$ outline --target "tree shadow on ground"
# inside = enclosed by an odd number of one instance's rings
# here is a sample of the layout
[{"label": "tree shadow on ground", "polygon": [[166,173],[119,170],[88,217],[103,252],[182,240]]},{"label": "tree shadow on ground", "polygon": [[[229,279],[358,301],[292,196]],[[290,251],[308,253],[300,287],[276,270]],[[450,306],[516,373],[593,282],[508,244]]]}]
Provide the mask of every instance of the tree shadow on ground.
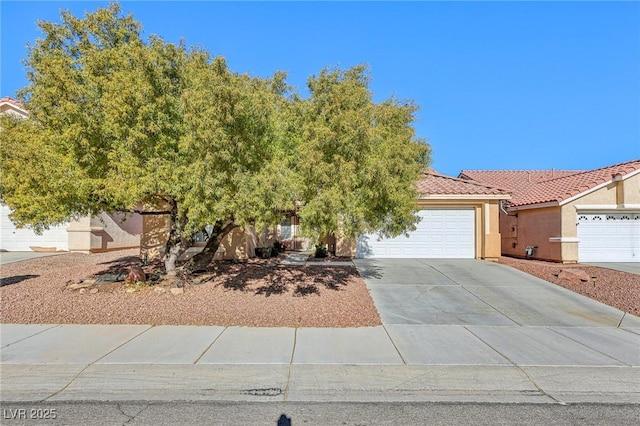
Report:
[{"label": "tree shadow on ground", "polygon": [[252,292],[256,295],[263,295],[267,297],[291,292],[295,296],[302,297],[314,294],[319,296],[321,289],[340,291],[342,287],[348,285],[349,281],[358,275],[356,269],[349,267],[307,266],[262,264],[258,263],[248,263],[239,265],[220,265],[216,279],[216,285],[220,285],[227,289],[238,291]]},{"label": "tree shadow on ground", "polygon": [[383,276],[382,272],[384,268],[371,264],[366,264],[362,265],[359,265],[358,270],[360,276],[364,279],[381,279]]},{"label": "tree shadow on ground", "polygon": [[99,265],[105,265],[106,269],[100,271],[94,275],[111,274],[117,275],[120,274],[124,274],[128,273],[132,266],[140,266],[142,263],[141,259],[137,256],[126,256],[107,262],[99,263]]},{"label": "tree shadow on ground", "polygon": [[9,285],[15,284],[31,279],[39,277],[39,275],[18,275],[16,276],[8,277],[0,279],[0,287],[3,287]]}]

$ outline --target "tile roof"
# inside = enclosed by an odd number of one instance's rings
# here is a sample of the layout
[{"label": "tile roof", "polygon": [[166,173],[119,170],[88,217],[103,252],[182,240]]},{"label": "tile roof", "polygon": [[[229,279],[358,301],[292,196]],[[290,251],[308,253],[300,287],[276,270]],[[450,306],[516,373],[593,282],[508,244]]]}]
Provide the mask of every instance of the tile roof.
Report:
[{"label": "tile roof", "polygon": [[418,181],[417,186],[420,194],[427,195],[454,195],[503,196],[502,198],[507,199],[511,197],[508,191],[488,185],[483,183],[456,178],[439,174],[434,170],[430,169],[425,171],[422,178]]},{"label": "tile roof", "polygon": [[12,98],[7,96],[0,98],[0,103],[8,103],[13,105],[19,108],[24,109],[24,105],[23,103]]},{"label": "tile roof", "polygon": [[0,98],[0,113],[7,113],[16,115],[26,117],[28,114],[23,103],[12,98],[7,96]]},{"label": "tile roof", "polygon": [[586,171],[559,171],[555,170],[543,171],[461,171],[460,177],[503,187],[514,192],[510,202],[512,206],[524,206],[555,202],[559,205],[573,197],[586,193],[600,185],[611,181],[618,175],[623,177],[640,169],[640,159],[592,170]]},{"label": "tile roof", "polygon": [[512,194],[512,198],[511,202],[513,203],[520,197],[527,193],[536,185],[540,182],[555,178],[567,176],[575,174],[581,171],[555,170],[490,170],[486,171],[480,170],[464,170],[460,173],[459,178],[464,179],[471,180],[506,189]]}]

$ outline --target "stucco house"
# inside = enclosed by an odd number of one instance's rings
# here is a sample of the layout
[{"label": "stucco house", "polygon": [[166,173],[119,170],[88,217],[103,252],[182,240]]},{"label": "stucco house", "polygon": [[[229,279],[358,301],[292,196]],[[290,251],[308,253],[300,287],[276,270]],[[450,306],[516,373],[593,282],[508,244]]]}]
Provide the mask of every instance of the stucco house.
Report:
[{"label": "stucco house", "polygon": [[[63,251],[96,252],[129,248],[136,248],[140,246],[140,236],[142,232],[142,217],[136,214],[132,215],[110,214],[103,213],[98,216],[87,216],[53,227],[38,235],[29,229],[20,229],[15,226],[10,219],[10,210],[8,206],[0,204],[0,251]],[[2,97],[0,101],[0,114],[11,114],[23,118],[27,118],[29,114],[22,103],[9,97]]]},{"label": "stucco house", "polygon": [[358,240],[355,255],[361,258],[470,258],[494,260],[500,257],[499,207],[501,202],[510,199],[510,192],[487,184],[447,176],[428,169],[417,183],[419,194],[417,204],[419,209],[418,214],[422,219],[416,226],[416,230],[405,236],[388,239],[381,239],[375,234],[361,236]]},{"label": "stucco house", "polygon": [[509,256],[526,257],[565,263],[588,262],[640,262],[640,159],[592,170],[582,171],[498,171],[464,170],[459,174],[460,178],[503,188],[512,193],[512,199],[503,203],[500,213],[500,232],[502,236],[502,253]]},{"label": "stucco house", "polygon": [[[418,214],[422,219],[417,225],[416,230],[407,235],[389,239],[380,239],[377,234],[363,235],[356,241],[339,236],[331,236],[324,239],[337,256],[369,258],[468,258],[495,259],[500,256],[499,211],[500,202],[510,199],[509,192],[484,184],[442,175],[432,170],[427,170],[417,183],[420,196],[416,201],[419,209]],[[223,242],[219,251],[219,258],[238,259],[253,257],[258,240],[254,229],[235,229]],[[150,257],[156,256],[165,243],[168,235],[168,223],[163,216],[144,216],[142,249]],[[297,236],[298,218],[293,214],[262,238],[268,241],[277,239],[286,243],[288,249],[303,250],[310,247],[309,242]],[[198,243],[189,253],[194,254],[203,243]]]}]

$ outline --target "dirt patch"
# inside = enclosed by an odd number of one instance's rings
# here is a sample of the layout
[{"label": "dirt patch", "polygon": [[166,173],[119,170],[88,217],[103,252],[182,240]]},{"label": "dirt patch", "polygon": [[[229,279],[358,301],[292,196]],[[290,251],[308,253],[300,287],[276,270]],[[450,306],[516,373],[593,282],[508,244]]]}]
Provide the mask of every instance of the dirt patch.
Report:
[{"label": "dirt patch", "polygon": [[144,267],[149,282],[135,284],[120,282],[97,284],[99,275],[126,276],[131,267],[141,264],[136,250],[88,255],[73,253],[3,265],[0,277],[7,284],[0,287],[0,314],[2,323],[144,324],[291,327],[355,327],[380,325],[381,321],[364,282],[353,267],[282,265],[278,259],[254,260],[244,263],[220,262],[192,277],[189,284],[183,285],[173,278],[159,280],[159,264]]}]

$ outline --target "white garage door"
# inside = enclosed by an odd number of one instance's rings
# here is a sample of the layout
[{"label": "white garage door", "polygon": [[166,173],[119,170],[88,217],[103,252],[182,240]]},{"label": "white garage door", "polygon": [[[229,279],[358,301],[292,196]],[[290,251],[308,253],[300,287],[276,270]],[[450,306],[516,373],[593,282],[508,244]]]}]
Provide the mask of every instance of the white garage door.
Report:
[{"label": "white garage door", "polygon": [[359,238],[357,248],[357,257],[364,258],[475,258],[475,214],[474,209],[429,209],[419,211],[418,214],[422,219],[417,225],[416,231],[410,233],[408,237],[402,236],[390,239],[381,239],[375,234],[366,235]]},{"label": "white garage door", "polygon": [[44,231],[41,235],[37,235],[32,231],[28,229],[17,229],[9,218],[10,209],[2,204],[0,218],[0,251],[30,251],[36,248],[42,248],[60,250],[68,250],[68,240],[67,225],[52,227],[48,230]]},{"label": "white garage door", "polygon": [[640,262],[640,213],[579,213],[577,222],[578,226],[579,252],[579,262]]}]

